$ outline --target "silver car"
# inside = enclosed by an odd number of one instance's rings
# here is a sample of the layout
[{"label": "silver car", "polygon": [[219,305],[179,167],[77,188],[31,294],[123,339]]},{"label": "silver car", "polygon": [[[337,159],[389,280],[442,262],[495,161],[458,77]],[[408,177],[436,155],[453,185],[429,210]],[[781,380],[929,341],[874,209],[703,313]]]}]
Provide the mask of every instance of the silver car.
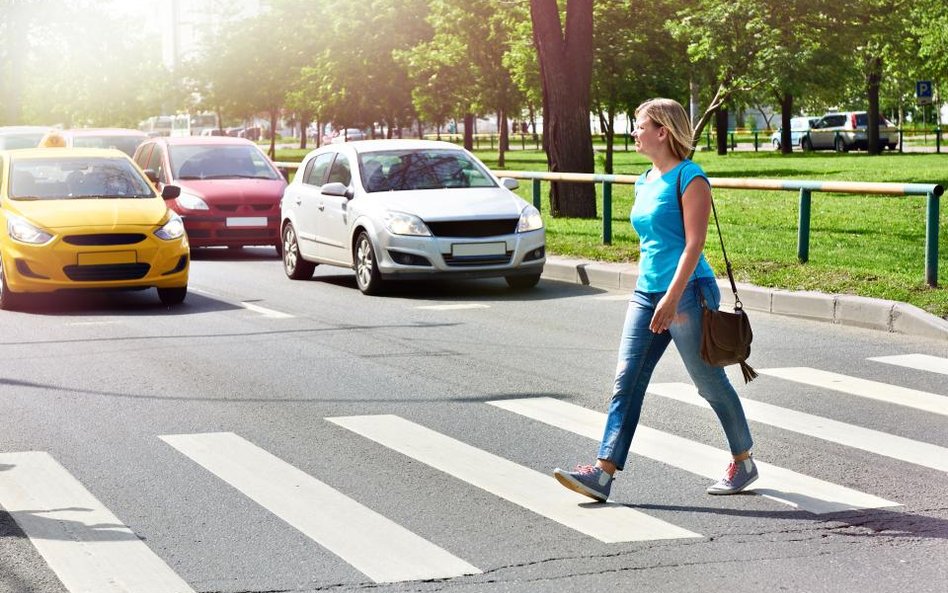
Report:
[{"label": "silver car", "polygon": [[[869,119],[868,113],[864,111],[852,111],[826,114],[816,122],[812,124],[811,130],[801,141],[804,150],[831,149],[841,153],[854,149],[868,149],[868,137],[867,130]],[[879,143],[882,148],[887,146],[891,151],[896,148],[898,140],[898,131],[891,122],[880,116],[879,129]]]},{"label": "silver car", "polygon": [[309,279],[318,263],[354,268],[359,289],[365,294],[377,294],[388,281],[407,279],[504,277],[511,288],[525,289],[537,285],[545,262],[545,232],[539,211],[512,192],[518,185],[512,178],[500,182],[474,155],[451,143],[417,140],[369,140],[321,147],[305,156],[293,181],[286,188],[281,205],[284,270],[291,279]]}]

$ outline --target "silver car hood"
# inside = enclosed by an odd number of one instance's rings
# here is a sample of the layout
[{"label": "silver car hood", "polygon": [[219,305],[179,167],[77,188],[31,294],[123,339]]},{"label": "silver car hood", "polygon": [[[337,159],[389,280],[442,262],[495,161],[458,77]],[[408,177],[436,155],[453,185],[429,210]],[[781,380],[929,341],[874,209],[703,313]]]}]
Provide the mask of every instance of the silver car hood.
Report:
[{"label": "silver car hood", "polygon": [[373,202],[373,208],[409,213],[429,221],[511,218],[519,218],[522,211],[528,204],[508,190],[501,187],[492,188],[459,188],[455,189],[376,192],[365,195],[365,200]]}]

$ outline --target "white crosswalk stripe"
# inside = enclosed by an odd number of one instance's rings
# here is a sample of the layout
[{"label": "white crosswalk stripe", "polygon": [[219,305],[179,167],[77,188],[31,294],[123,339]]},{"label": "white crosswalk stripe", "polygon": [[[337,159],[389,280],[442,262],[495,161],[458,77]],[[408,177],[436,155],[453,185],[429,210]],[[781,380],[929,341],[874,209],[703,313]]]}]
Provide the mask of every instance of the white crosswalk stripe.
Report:
[{"label": "white crosswalk stripe", "polygon": [[[219,479],[221,489],[235,489],[376,583],[441,579],[480,574],[481,569],[444,548],[436,545],[232,432],[159,436],[162,441]],[[194,593],[194,589],[144,543],[148,534],[136,534],[47,452],[0,453],[0,507],[17,523],[69,593]],[[535,513],[538,521],[549,520],[605,543],[702,538],[700,534],[617,502],[598,504],[559,485],[549,473],[539,472],[398,416],[382,414],[334,417],[324,419],[397,453],[407,466],[410,460],[420,462],[478,489]],[[948,448],[753,400],[743,399],[744,410],[750,421],[942,472],[948,472]],[[896,507],[896,502],[757,460],[761,475],[749,491],[812,514]],[[764,375],[943,416],[948,415],[948,396],[806,367],[762,369]],[[711,480],[719,478],[730,455],[726,450],[639,425],[631,452]],[[540,397],[486,402],[523,422],[538,421],[598,442],[607,417],[602,413],[552,398]],[[919,354],[873,357],[866,360],[948,376],[948,358]],[[711,409],[688,383],[654,383],[648,392],[674,402]],[[280,317],[270,310],[244,304],[261,315]],[[483,306],[466,304],[438,307],[443,311]],[[340,455],[343,446],[325,455]]]},{"label": "white crosswalk stripe", "polygon": [[330,421],[369,439],[554,521],[607,543],[700,537],[700,535],[627,507],[608,503],[591,512],[580,504],[591,502],[588,498],[563,488],[551,477],[471,446],[399,417],[391,415],[326,418]]},{"label": "white crosswalk stripe", "polygon": [[910,354],[906,355],[900,355],[876,357],[868,358],[868,360],[920,370],[948,375],[948,358],[944,358],[921,354]]},{"label": "white crosswalk stripe", "polygon": [[[840,444],[868,451],[885,456],[948,472],[948,448],[938,446],[809,414],[748,399],[741,399],[747,419]],[[706,400],[700,396],[693,385],[681,383],[650,384],[648,391],[657,395],[684,403],[712,409]]]},{"label": "white crosswalk stripe", "polygon": [[[775,466],[755,459],[760,471],[760,477],[749,490],[766,497],[817,514],[870,508],[893,507],[900,504]],[[633,453],[656,460],[710,479],[717,479],[722,470],[722,461],[730,457],[729,452],[639,425],[632,446]],[[487,402],[492,405],[592,439],[600,439],[606,418],[605,414],[551,398],[532,398]]]},{"label": "white crosswalk stripe", "polygon": [[758,370],[760,374],[841,392],[861,397],[912,408],[941,415],[948,415],[948,397],[936,394],[840,374],[808,367],[789,367]]},{"label": "white crosswalk stripe", "polygon": [[209,434],[167,435],[160,438],[179,451],[362,572],[376,582],[389,582],[443,578],[480,573],[479,569],[340,493],[327,485],[233,433],[213,433]]},{"label": "white crosswalk stripe", "polygon": [[70,593],[193,593],[193,589],[184,581],[140,539],[49,454],[42,452],[0,453],[0,466],[4,467],[0,481],[0,504],[14,519]]}]

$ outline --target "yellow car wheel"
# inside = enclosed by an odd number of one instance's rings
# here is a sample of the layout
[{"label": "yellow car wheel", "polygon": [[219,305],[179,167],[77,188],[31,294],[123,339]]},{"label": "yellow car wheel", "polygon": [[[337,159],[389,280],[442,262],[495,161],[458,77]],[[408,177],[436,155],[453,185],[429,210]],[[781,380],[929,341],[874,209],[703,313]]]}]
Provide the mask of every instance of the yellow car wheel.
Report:
[{"label": "yellow car wheel", "polygon": [[157,289],[159,299],[163,305],[172,306],[180,304],[185,300],[187,293],[187,286],[182,287],[162,288]]},{"label": "yellow car wheel", "polygon": [[5,310],[15,310],[21,307],[23,298],[21,294],[15,293],[9,289],[3,270],[3,265],[2,258],[0,258],[0,309]]}]

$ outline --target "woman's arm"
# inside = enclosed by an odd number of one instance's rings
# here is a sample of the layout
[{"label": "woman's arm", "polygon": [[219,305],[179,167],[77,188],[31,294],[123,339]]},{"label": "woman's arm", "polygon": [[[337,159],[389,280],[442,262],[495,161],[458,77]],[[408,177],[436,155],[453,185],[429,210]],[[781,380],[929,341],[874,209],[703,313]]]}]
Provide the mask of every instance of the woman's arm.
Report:
[{"label": "woman's arm", "polygon": [[651,332],[659,333],[668,329],[674,319],[679,301],[688,282],[692,277],[705,244],[711,207],[711,188],[704,177],[696,177],[685,189],[681,201],[685,232],[685,246],[679,261],[671,283],[665,295],[658,303],[650,325]]}]

